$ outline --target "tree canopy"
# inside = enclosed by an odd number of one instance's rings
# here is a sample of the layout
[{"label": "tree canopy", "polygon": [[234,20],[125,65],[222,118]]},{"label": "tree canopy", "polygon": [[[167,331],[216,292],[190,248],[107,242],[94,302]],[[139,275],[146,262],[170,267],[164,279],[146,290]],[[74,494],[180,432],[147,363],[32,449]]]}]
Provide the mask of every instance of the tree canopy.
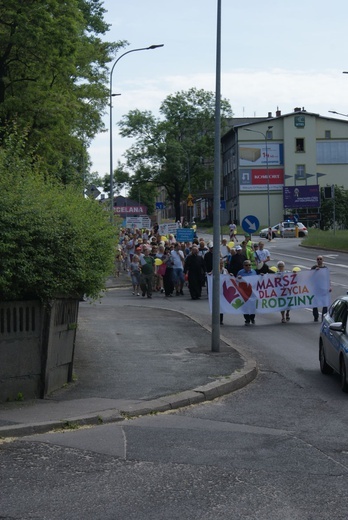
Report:
[{"label": "tree canopy", "polygon": [[[149,111],[132,110],[122,118],[119,124],[121,136],[135,138],[135,143],[126,151],[126,167],[121,167],[115,175],[116,180],[120,179],[123,184],[127,181],[130,186],[139,185],[150,182],[156,187],[165,187],[168,199],[173,202],[176,214],[176,219],[180,219],[180,200],[190,192],[194,192],[203,188],[206,180],[211,180],[213,174],[215,112],[215,94],[201,89],[192,88],[187,91],[182,91],[167,97],[162,103],[159,110],[161,117],[157,118]],[[228,100],[221,100],[221,119],[223,127],[228,117],[232,117],[232,111]]]},{"label": "tree canopy", "polygon": [[76,173],[81,179],[81,171],[86,168],[88,157],[86,153],[88,142],[103,128],[102,115],[108,99],[108,65],[117,49],[126,42],[108,43],[99,38],[109,29],[103,18],[105,11],[100,0],[0,0],[0,130],[2,138],[7,127],[14,124],[27,135],[26,147],[29,153],[33,152],[42,165],[42,170],[57,177],[65,183],[76,181]]},{"label": "tree canopy", "polygon": [[[320,208],[321,216],[320,225],[322,229],[332,229],[335,224],[344,229],[348,229],[348,190],[341,186],[334,185],[334,198],[325,199],[324,194],[324,188],[321,188],[321,210]],[[335,223],[334,220],[334,215],[335,217]]]},{"label": "tree canopy", "polygon": [[96,299],[105,287],[105,279],[112,273],[115,251],[115,229],[110,222],[109,213],[96,201],[83,197],[73,185],[63,186],[54,178],[44,179],[40,170],[25,151],[25,141],[18,135],[6,136],[6,146],[0,149],[0,190],[2,195],[0,218],[0,299],[5,300],[28,299],[39,299],[46,302],[60,295],[77,297],[86,294]]}]

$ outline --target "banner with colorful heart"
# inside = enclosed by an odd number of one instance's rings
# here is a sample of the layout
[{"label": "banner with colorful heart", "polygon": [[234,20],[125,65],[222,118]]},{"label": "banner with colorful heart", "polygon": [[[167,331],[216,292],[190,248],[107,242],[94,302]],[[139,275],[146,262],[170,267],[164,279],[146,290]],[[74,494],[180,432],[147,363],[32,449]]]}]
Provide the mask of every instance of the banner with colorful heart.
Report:
[{"label": "banner with colorful heart", "polygon": [[[245,277],[234,277],[230,275],[220,275],[219,285],[220,301],[220,313],[251,314],[275,312],[290,309],[321,307],[328,307],[330,303],[330,289],[329,268],[297,272],[290,272],[259,275],[253,275]],[[207,279],[210,310],[212,311],[213,277],[208,274]]]}]

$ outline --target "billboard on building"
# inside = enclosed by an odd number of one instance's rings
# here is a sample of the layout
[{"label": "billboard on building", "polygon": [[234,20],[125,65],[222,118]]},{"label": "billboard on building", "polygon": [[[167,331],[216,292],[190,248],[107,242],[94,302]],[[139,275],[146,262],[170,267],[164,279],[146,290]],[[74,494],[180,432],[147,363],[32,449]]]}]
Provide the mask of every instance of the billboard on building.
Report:
[{"label": "billboard on building", "polygon": [[283,145],[274,143],[267,143],[267,148],[265,142],[260,143],[255,143],[249,144],[247,143],[239,145],[239,166],[260,166],[267,165],[283,165]]},{"label": "billboard on building", "polygon": [[283,191],[283,204],[284,208],[292,209],[297,208],[301,208],[320,207],[320,194],[319,185],[306,185],[304,186],[284,186]]},{"label": "billboard on building", "polygon": [[284,184],[284,168],[244,168],[240,170],[239,179],[240,191],[262,191],[268,189],[268,176],[269,178],[269,188],[273,191],[282,191]]}]

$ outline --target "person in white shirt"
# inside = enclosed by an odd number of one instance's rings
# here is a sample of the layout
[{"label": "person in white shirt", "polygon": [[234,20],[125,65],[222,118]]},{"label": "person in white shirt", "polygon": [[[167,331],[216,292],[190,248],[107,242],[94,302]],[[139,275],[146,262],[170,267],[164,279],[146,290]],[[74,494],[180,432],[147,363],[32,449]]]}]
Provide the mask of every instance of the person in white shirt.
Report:
[{"label": "person in white shirt", "polygon": [[237,235],[237,227],[235,223],[233,222],[229,225],[230,239],[231,240],[237,242],[238,242]]},{"label": "person in white shirt", "polygon": [[271,261],[270,260],[270,255],[269,250],[264,248],[264,244],[261,240],[258,245],[258,251],[257,251],[260,261],[265,262]]},{"label": "person in white shirt", "polygon": [[285,229],[283,224],[281,221],[279,224],[279,233],[281,238],[284,238],[284,229]]},{"label": "person in white shirt", "polygon": [[220,247],[220,255],[224,262],[224,266],[226,265],[228,257],[230,253],[230,250],[228,246],[227,245],[227,239],[223,238]]},{"label": "person in white shirt", "polygon": [[271,272],[267,264],[267,263],[270,259],[270,254],[268,250],[264,248],[264,243],[262,242],[257,243],[259,244],[254,244],[254,255],[257,274],[264,274],[269,273]]}]

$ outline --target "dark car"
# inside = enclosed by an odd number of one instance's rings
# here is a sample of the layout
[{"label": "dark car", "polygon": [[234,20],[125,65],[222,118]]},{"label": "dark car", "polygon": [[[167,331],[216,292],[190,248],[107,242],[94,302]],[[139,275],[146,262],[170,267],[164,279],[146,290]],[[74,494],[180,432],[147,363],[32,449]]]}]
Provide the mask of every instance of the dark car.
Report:
[{"label": "dark car", "polygon": [[348,392],[348,383],[347,379],[348,369],[348,338],[347,327],[348,305],[348,296],[342,296],[335,300],[324,317],[320,332],[319,347],[319,351],[320,369],[323,374],[331,374],[334,372],[340,373],[341,383],[341,387],[344,392]]}]

